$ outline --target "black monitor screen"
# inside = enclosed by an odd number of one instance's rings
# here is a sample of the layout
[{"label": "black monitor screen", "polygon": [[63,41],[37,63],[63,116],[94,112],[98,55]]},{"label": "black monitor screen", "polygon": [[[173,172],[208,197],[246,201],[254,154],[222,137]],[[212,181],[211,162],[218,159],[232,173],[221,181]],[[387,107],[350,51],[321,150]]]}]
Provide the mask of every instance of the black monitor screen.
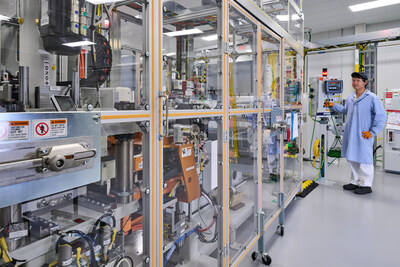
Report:
[{"label": "black monitor screen", "polygon": [[[70,96],[65,96],[55,95],[54,97],[59,107],[60,111],[76,111],[76,108]],[[56,103],[54,103],[56,107],[57,111],[58,109]]]}]

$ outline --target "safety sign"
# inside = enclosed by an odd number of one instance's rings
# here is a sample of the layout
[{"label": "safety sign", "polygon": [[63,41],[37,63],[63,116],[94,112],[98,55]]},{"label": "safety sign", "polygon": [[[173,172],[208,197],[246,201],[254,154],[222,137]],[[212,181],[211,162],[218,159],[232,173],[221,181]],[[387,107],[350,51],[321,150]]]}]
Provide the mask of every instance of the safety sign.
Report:
[{"label": "safety sign", "polygon": [[36,139],[49,138],[53,138],[67,136],[67,121],[66,117],[61,119],[37,120],[33,120],[33,138]]},{"label": "safety sign", "polygon": [[30,121],[10,121],[9,124],[9,134],[8,140],[28,140],[29,138],[29,131]]},{"label": "safety sign", "polygon": [[3,121],[1,122],[0,123],[0,141],[10,141],[23,140],[27,140],[29,139],[30,131],[30,121]]}]

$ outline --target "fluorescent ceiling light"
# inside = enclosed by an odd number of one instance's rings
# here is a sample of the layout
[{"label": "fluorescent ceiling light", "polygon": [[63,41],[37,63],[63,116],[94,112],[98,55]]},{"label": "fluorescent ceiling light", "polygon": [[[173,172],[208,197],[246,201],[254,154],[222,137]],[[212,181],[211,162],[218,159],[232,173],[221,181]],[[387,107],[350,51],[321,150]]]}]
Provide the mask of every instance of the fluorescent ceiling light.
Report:
[{"label": "fluorescent ceiling light", "polygon": [[117,2],[124,1],[122,0],[87,0],[87,2],[88,2],[95,5],[99,4],[103,4]]},{"label": "fluorescent ceiling light", "polygon": [[398,4],[400,3],[400,0],[379,0],[377,1],[373,1],[360,4],[353,5],[349,6],[352,12],[356,12],[370,9],[387,6],[391,5]]},{"label": "fluorescent ceiling light", "polygon": [[[289,17],[288,15],[277,15],[276,18],[280,21],[288,21]],[[291,16],[291,20],[296,21],[294,20],[298,20],[301,18],[296,14],[295,14]]]},{"label": "fluorescent ceiling light", "polygon": [[0,21],[3,20],[10,20],[11,18],[7,16],[1,15],[0,16]]},{"label": "fluorescent ceiling light", "polygon": [[70,47],[76,47],[83,46],[92,45],[96,43],[89,41],[77,41],[79,42],[75,42],[65,43],[62,45]]},{"label": "fluorescent ceiling light", "polygon": [[184,30],[171,32],[163,33],[166,35],[172,37],[177,36],[188,35],[202,33],[204,32],[198,29],[187,29],[189,30]]}]

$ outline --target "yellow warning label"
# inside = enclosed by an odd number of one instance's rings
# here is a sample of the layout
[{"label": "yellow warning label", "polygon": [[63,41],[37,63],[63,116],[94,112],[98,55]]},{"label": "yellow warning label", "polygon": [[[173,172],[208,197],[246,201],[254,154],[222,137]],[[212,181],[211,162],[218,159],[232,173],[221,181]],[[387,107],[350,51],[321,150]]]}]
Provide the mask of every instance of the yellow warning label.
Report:
[{"label": "yellow warning label", "polygon": [[11,126],[29,126],[29,121],[10,121],[9,124]]},{"label": "yellow warning label", "polygon": [[66,120],[62,119],[60,120],[51,120],[51,124],[65,124],[68,122]]}]

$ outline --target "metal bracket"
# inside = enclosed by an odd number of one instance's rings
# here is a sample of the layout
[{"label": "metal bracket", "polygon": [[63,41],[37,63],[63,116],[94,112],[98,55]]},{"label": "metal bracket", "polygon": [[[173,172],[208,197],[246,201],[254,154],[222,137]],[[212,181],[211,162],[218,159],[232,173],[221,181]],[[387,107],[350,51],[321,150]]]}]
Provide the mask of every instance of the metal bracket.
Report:
[{"label": "metal bracket", "polygon": [[224,42],[223,45],[223,50],[224,54],[230,54],[229,43],[230,42]]},{"label": "metal bracket", "polygon": [[229,132],[228,131],[224,131],[223,136],[223,141],[224,143],[228,143],[229,141]]}]

